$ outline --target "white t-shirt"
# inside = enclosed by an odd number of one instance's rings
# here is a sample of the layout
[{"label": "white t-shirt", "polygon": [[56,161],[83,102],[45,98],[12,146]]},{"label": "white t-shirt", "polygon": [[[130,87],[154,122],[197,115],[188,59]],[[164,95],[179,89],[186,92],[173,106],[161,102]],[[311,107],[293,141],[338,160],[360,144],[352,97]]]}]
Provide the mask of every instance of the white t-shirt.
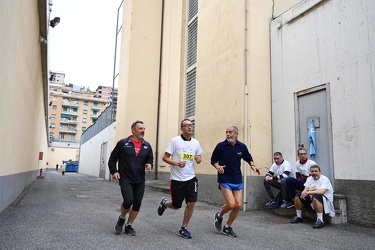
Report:
[{"label": "white t-shirt", "polygon": [[309,188],[310,191],[312,191],[316,189],[324,188],[327,189],[325,193],[324,192],[324,196],[326,196],[329,201],[333,201],[333,188],[330,181],[326,176],[323,175],[322,174],[318,180],[314,180],[314,179],[312,176],[308,177],[304,185],[304,186]]},{"label": "white t-shirt", "polygon": [[[274,175],[282,175],[284,171],[289,171],[290,173],[288,177],[292,177],[295,178],[295,173],[292,166],[288,161],[284,160],[282,164],[278,165],[275,163],[274,162],[269,170],[270,171],[274,173]],[[280,180],[279,181],[280,183]]]},{"label": "white t-shirt", "polygon": [[186,161],[186,164],[184,168],[179,167],[171,164],[170,176],[171,180],[184,181],[190,180],[195,176],[194,165],[194,157],[197,155],[201,155],[203,151],[198,141],[192,137],[190,141],[185,141],[179,136],[175,136],[169,143],[165,151],[165,152],[169,153],[174,161]]},{"label": "white t-shirt", "polygon": [[315,161],[308,159],[306,163],[305,164],[301,164],[300,161],[297,161],[296,164],[296,172],[298,172],[302,175],[308,177],[310,174],[310,167],[314,165],[317,165]]}]

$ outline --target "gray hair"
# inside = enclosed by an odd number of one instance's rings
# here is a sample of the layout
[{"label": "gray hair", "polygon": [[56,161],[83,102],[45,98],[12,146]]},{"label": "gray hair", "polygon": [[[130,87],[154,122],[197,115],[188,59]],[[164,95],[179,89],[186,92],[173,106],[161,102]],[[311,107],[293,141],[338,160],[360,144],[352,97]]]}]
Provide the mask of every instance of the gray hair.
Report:
[{"label": "gray hair", "polygon": [[139,124],[137,123],[143,124],[143,122],[138,120],[136,121],[131,125],[131,129],[135,129],[137,124]]},{"label": "gray hair", "polygon": [[238,134],[239,132],[239,131],[238,127],[234,125],[231,125],[227,127],[227,129],[230,128],[232,128],[234,132]]}]

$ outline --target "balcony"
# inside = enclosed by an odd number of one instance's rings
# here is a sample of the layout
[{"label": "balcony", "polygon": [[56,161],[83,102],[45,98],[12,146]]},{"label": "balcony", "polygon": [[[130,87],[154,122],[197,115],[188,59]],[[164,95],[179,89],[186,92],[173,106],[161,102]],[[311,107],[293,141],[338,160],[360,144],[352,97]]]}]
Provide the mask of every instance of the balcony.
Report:
[{"label": "balcony", "polygon": [[62,106],[69,107],[78,108],[79,107],[79,103],[77,102],[62,102]]},{"label": "balcony", "polygon": [[72,116],[78,116],[78,112],[68,111],[61,111],[62,117],[66,118]]},{"label": "balcony", "polygon": [[73,120],[65,118],[61,118],[63,119],[60,119],[60,124],[76,124],[79,122],[77,120]]},{"label": "balcony", "polygon": [[77,133],[77,129],[74,127],[70,127],[62,126],[61,128],[60,126],[59,132],[62,133],[71,133],[75,134]]},{"label": "balcony", "polygon": [[51,137],[50,139],[50,143],[55,142],[71,143],[80,143],[80,140],[70,139],[57,138]]},{"label": "balcony", "polygon": [[91,118],[96,119],[97,119],[99,115],[97,114],[91,114]]},{"label": "balcony", "polygon": [[100,107],[96,106],[92,106],[92,110],[96,111],[100,111]]}]

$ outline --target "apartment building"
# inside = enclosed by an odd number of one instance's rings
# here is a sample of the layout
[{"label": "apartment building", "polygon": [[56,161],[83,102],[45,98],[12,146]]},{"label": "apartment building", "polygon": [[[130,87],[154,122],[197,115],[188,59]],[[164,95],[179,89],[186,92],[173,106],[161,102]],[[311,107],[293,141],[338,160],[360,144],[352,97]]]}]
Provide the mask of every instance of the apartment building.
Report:
[{"label": "apartment building", "polygon": [[66,85],[64,81],[65,73],[62,72],[50,71],[50,83],[49,124],[49,140],[51,146],[64,145],[60,143],[79,143],[82,132],[84,131],[96,121],[98,117],[110,103],[109,98],[94,97],[99,96],[97,92],[91,92],[82,87],[70,85]]},{"label": "apartment building", "polygon": [[112,93],[112,87],[104,86],[101,85],[97,87],[95,97],[100,98],[106,100],[107,100],[112,103],[117,104],[117,98],[118,92],[117,88],[114,88]]},{"label": "apartment building", "polygon": [[107,108],[110,104],[112,104],[114,108],[113,111],[114,112],[113,117],[116,117],[117,104],[118,90],[117,88],[113,88],[113,90],[112,91],[112,87],[104,86],[101,85],[97,87],[95,97],[100,98],[104,100],[108,100],[109,101],[106,105]]}]

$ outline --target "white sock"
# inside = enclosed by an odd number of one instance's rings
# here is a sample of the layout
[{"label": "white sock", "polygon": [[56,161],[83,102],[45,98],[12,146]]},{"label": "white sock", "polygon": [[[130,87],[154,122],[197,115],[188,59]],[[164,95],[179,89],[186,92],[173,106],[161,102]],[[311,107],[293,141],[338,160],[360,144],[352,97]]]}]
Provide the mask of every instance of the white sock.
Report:
[{"label": "white sock", "polygon": [[317,219],[321,220],[323,223],[323,213],[317,213]]},{"label": "white sock", "polygon": [[302,210],[296,210],[297,216],[297,217],[302,218]]}]

